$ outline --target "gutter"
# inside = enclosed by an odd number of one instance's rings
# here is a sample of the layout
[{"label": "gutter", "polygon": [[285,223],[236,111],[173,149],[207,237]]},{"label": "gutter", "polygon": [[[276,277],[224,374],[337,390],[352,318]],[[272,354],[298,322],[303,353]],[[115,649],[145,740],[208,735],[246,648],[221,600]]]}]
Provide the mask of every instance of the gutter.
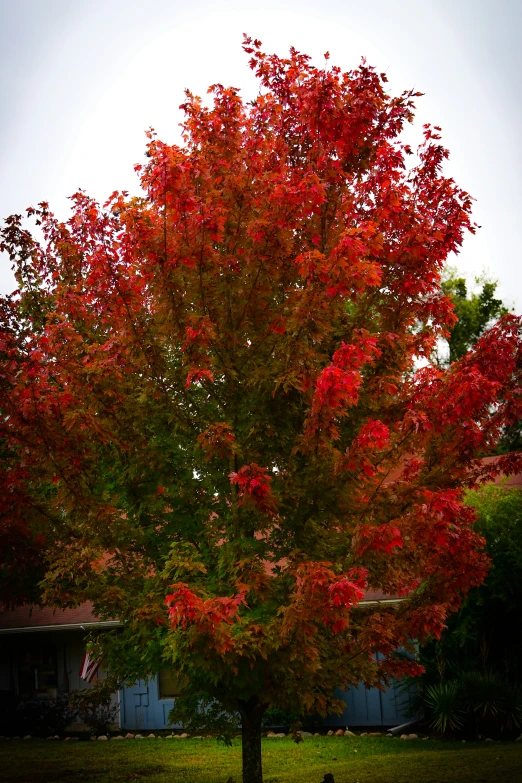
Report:
[{"label": "gutter", "polygon": [[[56,631],[67,630],[87,630],[99,628],[112,628],[121,626],[120,621],[101,621],[99,622],[91,622],[63,624],[54,624],[42,626],[29,626],[14,628],[0,628],[0,635],[9,634]],[[385,599],[378,599],[362,601],[354,608],[363,608],[369,606],[392,605],[404,602],[406,598],[387,598]]]},{"label": "gutter", "polygon": [[67,630],[84,630],[109,628],[118,627],[122,624],[118,621],[102,621],[100,622],[92,622],[61,624],[56,624],[41,626],[30,626],[15,628],[6,628],[0,629],[0,634],[13,634],[22,633],[43,632]]}]

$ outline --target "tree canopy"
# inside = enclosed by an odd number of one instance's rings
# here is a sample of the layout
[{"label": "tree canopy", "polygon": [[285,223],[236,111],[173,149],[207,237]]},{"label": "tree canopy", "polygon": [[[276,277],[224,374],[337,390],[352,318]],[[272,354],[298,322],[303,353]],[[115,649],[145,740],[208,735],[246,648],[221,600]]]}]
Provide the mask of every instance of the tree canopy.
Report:
[{"label": "tree canopy", "polygon": [[441,284],[442,289],[452,302],[455,314],[458,319],[451,328],[447,338],[447,344],[449,352],[447,360],[450,363],[462,357],[477,341],[492,323],[509,312],[501,299],[495,298],[495,293],[498,285],[497,281],[490,279],[484,274],[475,279],[475,287],[470,290],[469,284],[465,278],[459,275],[457,269],[449,266],[444,272]]},{"label": "tree canopy", "polygon": [[[451,301],[441,288],[442,265],[473,227],[470,196],[441,171],[449,152],[441,145],[439,128],[426,125],[417,151],[400,140],[404,124],[413,121],[413,91],[391,97],[381,76],[365,63],[347,74],[328,64],[319,69],[294,49],[286,59],[262,53],[260,42],[245,38],[244,48],[261,85],[257,99],[246,103],[236,89],[213,85],[211,106],[187,91],[182,145],[167,145],[150,132],[146,167],[136,166],[145,194],[135,198],[115,191],[102,208],[82,191],[73,195],[70,220],[58,221],[45,203],[29,211],[45,237],[39,244],[16,215],[5,221],[1,246],[14,262],[19,290],[1,301],[0,355],[2,466],[0,507],[5,602],[12,603],[34,596],[32,554],[41,552],[41,600],[60,607],[91,600],[99,617],[120,619],[123,628],[100,638],[108,668],[131,681],[170,665],[178,672],[184,701],[205,699],[241,716],[245,783],[261,782],[260,721],[268,707],[323,713],[335,709],[334,687],[362,681],[371,686],[420,668],[395,652],[441,632],[446,617],[487,571],[487,559],[461,490],[515,464],[513,455],[485,468],[475,455],[494,446],[504,426],[520,416],[520,320],[507,314],[448,370],[429,363],[436,343],[455,322]],[[398,605],[363,605],[360,600],[369,587],[400,598]]]},{"label": "tree canopy", "polygon": [[[480,337],[501,317],[509,312],[502,300],[495,297],[498,282],[483,274],[475,278],[472,289],[464,276],[460,276],[456,268],[449,266],[443,272],[441,287],[452,303],[457,320],[449,329],[447,336],[437,347],[433,357],[437,364],[447,366],[461,357],[474,346]],[[522,418],[507,424],[496,448],[497,453],[507,453],[513,451],[522,451]]]},{"label": "tree canopy", "polygon": [[422,652],[423,663],[428,667],[427,675],[430,680],[437,677],[437,668],[444,667],[446,675],[451,675],[452,668],[467,669],[475,667],[487,672],[495,671],[513,684],[522,680],[520,653],[522,646],[522,625],[520,607],[522,600],[522,493],[519,488],[508,488],[501,485],[492,485],[465,493],[465,502],[477,511],[476,529],[485,539],[487,553],[491,559],[491,567],[483,584],[472,589],[458,612],[448,619],[448,625],[439,641],[431,641]]}]

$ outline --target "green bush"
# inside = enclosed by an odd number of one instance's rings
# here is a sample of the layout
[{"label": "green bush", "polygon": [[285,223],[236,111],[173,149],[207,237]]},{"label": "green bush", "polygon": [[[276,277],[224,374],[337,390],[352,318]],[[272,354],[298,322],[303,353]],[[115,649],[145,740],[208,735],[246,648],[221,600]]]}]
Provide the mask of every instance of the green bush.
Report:
[{"label": "green bush", "polygon": [[504,689],[502,713],[504,723],[503,727],[504,733],[511,733],[518,732],[522,727],[522,686],[514,686],[507,684]]},{"label": "green bush", "polygon": [[470,591],[459,612],[449,617],[446,628],[440,639],[431,641],[420,649],[419,661],[427,670],[418,684],[420,698],[429,720],[442,734],[459,733],[466,737],[477,738],[479,734],[489,736],[515,736],[522,726],[522,617],[520,609],[522,601],[522,493],[520,489],[489,485],[478,490],[466,492],[466,503],[477,511],[476,529],[485,539],[487,552],[491,560],[491,568],[484,583]]},{"label": "green bush", "polygon": [[458,682],[461,700],[464,708],[468,714],[476,716],[479,721],[495,721],[502,710],[505,685],[498,674],[493,672],[465,671],[460,674]]},{"label": "green bush", "polygon": [[89,730],[94,734],[99,735],[107,735],[110,731],[117,720],[118,712],[118,705],[113,703],[111,694],[101,685],[88,690],[77,690],[72,692],[70,697],[80,721],[88,726]]},{"label": "green bush", "polygon": [[222,705],[214,699],[208,698],[203,691],[199,693],[180,694],[175,700],[173,709],[168,714],[168,726],[182,726],[184,730],[190,734],[213,734],[219,742],[231,747],[233,736],[239,731],[240,719],[238,712],[224,710]]},{"label": "green bush", "polygon": [[462,671],[473,667],[485,672],[495,672],[515,686],[522,685],[522,581],[522,493],[520,489],[489,485],[479,490],[467,492],[465,498],[467,504],[477,511],[476,529],[485,539],[487,553],[491,559],[491,568],[484,583],[470,591],[458,612],[448,617],[447,626],[440,640],[430,642],[421,648],[419,660],[426,668],[425,682],[432,683],[456,678],[456,672],[450,677],[451,668],[459,667]]},{"label": "green bush", "polygon": [[463,726],[463,711],[460,696],[461,696],[457,682],[450,682],[427,686],[424,698],[424,702],[430,716],[430,722],[433,728],[441,734],[454,733]]},{"label": "green bush", "polygon": [[292,726],[301,720],[301,716],[296,713],[285,710],[275,708],[266,711],[263,717],[262,724],[264,728],[275,727]]},{"label": "green bush", "polygon": [[16,710],[15,719],[15,731],[20,734],[28,734],[41,737],[63,733],[68,725],[76,719],[76,709],[70,704],[68,696],[64,693],[59,693],[55,699],[33,699],[21,702]]},{"label": "green bush", "polygon": [[472,670],[459,672],[458,678],[441,683],[421,687],[420,695],[426,715],[432,727],[442,735],[461,735],[471,739],[476,739],[481,735],[506,737],[514,735],[522,725],[522,688],[511,684],[493,672],[483,672]]}]

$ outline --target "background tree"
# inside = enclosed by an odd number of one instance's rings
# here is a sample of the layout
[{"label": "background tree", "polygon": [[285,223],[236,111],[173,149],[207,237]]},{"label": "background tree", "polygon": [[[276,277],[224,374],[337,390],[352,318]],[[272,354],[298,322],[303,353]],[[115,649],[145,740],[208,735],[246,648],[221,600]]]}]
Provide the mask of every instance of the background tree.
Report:
[{"label": "background tree", "polygon": [[[485,537],[487,553],[491,559],[491,569],[483,584],[472,589],[459,611],[448,618],[447,625],[439,640],[430,640],[420,651],[420,659],[426,668],[420,689],[429,712],[436,716],[439,701],[447,707],[449,694],[454,701],[454,716],[465,736],[475,738],[480,728],[475,715],[480,706],[490,701],[491,710],[483,709],[486,733],[503,732],[509,711],[520,712],[506,728],[517,731],[522,723],[522,686],[520,682],[519,652],[522,647],[522,628],[519,610],[522,585],[521,575],[522,493],[497,486],[489,486],[479,491],[466,492],[465,501],[479,513],[475,529]],[[470,292],[466,281],[454,267],[447,267],[443,274],[441,287],[452,302],[458,320],[450,329],[445,344],[449,353],[442,357],[440,349],[436,352],[436,363],[448,366],[466,354],[494,322],[509,312],[500,299],[495,298],[497,283],[484,275],[475,279],[475,289]],[[522,418],[505,427],[495,451],[499,454],[522,450]],[[476,718],[463,720],[468,712]]]},{"label": "background tree", "polygon": [[487,553],[491,560],[491,568],[483,584],[472,588],[458,612],[448,618],[446,628],[438,640],[431,640],[421,648],[419,658],[426,670],[420,683],[416,683],[417,698],[433,725],[442,733],[457,733],[466,738],[477,739],[479,734],[495,737],[517,737],[522,727],[522,670],[520,656],[522,645],[522,625],[520,611],[522,596],[522,491],[518,488],[507,488],[501,485],[491,485],[481,489],[467,492],[464,499],[478,514],[476,528],[485,538]]},{"label": "background tree", "polygon": [[447,362],[451,363],[464,356],[467,351],[471,349],[486,330],[499,318],[509,312],[501,300],[494,297],[498,285],[497,281],[489,279],[485,274],[474,279],[475,287],[470,292],[468,283],[464,277],[459,276],[457,269],[453,267],[446,267],[441,284],[441,288],[451,301],[458,320],[452,327],[446,341],[449,351]]},{"label": "background tree", "polygon": [[[241,715],[244,783],[261,782],[261,716],[270,706],[302,713],[335,711],[334,687],[362,681],[371,686],[420,668],[395,653],[442,631],[447,614],[457,608],[470,587],[482,581],[487,563],[461,490],[516,465],[513,455],[485,468],[475,453],[494,446],[504,426],[520,415],[520,321],[506,316],[447,370],[418,364],[455,322],[450,303],[439,286],[442,266],[470,229],[470,197],[441,172],[447,154],[436,128],[427,125],[417,155],[399,139],[404,123],[413,119],[413,95],[389,96],[382,76],[366,65],[346,74],[327,64],[321,70],[293,49],[287,59],[264,55],[257,40],[244,42],[261,87],[257,100],[245,104],[235,89],[214,85],[212,107],[187,92],[183,146],[167,146],[150,133],[147,166],[139,170],[145,195],[137,199],[115,192],[102,209],[81,191],[73,196],[73,215],[65,224],[55,219],[45,203],[29,211],[42,228],[45,242],[38,244],[15,215],[5,223],[2,244],[15,265],[19,290],[3,301],[1,335],[2,435],[7,451],[5,486],[22,486],[29,510],[23,521],[45,538],[42,601],[68,607],[89,598],[100,618],[119,618],[123,628],[98,639],[113,676],[132,680],[171,665],[179,675],[183,694],[176,704],[213,703],[215,712]],[[369,586],[404,598],[400,606],[366,607],[358,603]],[[18,524],[6,511],[1,524]]]},{"label": "background tree", "polygon": [[[433,358],[438,365],[446,367],[461,357],[474,346],[480,337],[501,317],[509,312],[502,300],[495,298],[498,282],[490,279],[485,273],[475,279],[475,286],[470,292],[468,283],[464,277],[460,276],[456,268],[449,266],[443,271],[441,287],[452,303],[457,320],[450,328],[445,339],[439,342]],[[522,418],[506,426],[496,448],[497,454],[522,450]]]},{"label": "background tree", "polygon": [[494,671],[513,684],[522,684],[522,671],[520,657],[522,646],[522,624],[520,612],[522,597],[522,493],[519,489],[493,485],[466,494],[465,501],[478,512],[476,529],[485,539],[487,552],[491,560],[491,568],[483,584],[472,589],[458,612],[448,619],[447,627],[439,641],[434,641],[423,650],[422,659],[428,670],[427,674],[432,680],[440,678],[440,663],[445,670],[442,674],[451,676],[451,666],[462,668],[476,667],[485,672]]}]

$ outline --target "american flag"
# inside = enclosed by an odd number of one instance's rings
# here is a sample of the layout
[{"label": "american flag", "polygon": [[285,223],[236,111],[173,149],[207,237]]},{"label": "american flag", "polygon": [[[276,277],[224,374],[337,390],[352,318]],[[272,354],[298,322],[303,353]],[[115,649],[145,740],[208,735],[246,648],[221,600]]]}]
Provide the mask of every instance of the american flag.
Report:
[{"label": "american flag", "polygon": [[98,671],[100,667],[101,663],[101,659],[92,659],[87,651],[85,652],[79,673],[80,678],[88,682],[92,682]]}]

